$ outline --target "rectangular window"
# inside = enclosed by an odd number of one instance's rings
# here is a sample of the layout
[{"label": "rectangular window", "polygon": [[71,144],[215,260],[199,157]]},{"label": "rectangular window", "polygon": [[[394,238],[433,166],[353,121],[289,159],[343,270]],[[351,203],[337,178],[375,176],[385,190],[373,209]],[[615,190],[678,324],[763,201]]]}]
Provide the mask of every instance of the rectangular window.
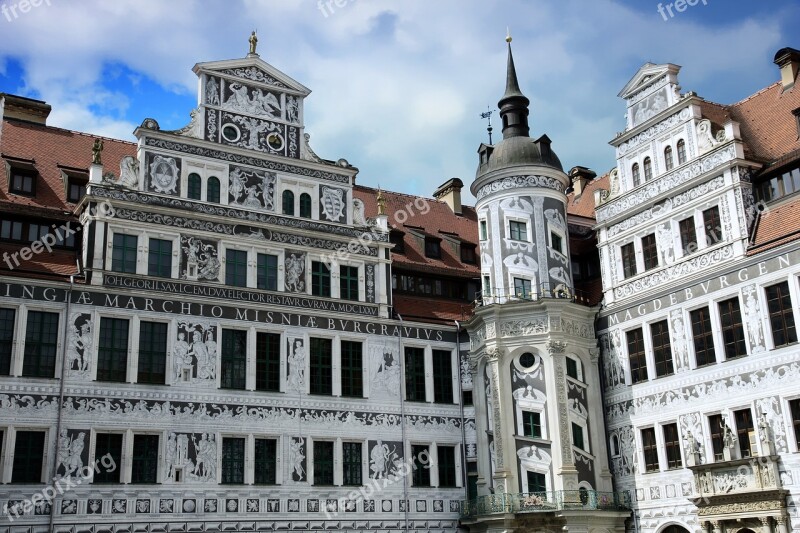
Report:
[{"label": "rectangular window", "polygon": [[310,338],[310,369],[309,374],[310,394],[323,395],[332,395],[332,339]]},{"label": "rectangular window", "polygon": [[681,239],[681,243],[684,255],[688,255],[698,250],[695,222],[694,217],[689,217],[679,222],[679,228]]},{"label": "rectangular window", "polygon": [[661,377],[674,374],[673,360],[671,350],[668,320],[658,322],[650,325],[654,360],[655,362],[656,376]]},{"label": "rectangular window", "polygon": [[258,485],[272,485],[276,484],[276,469],[277,451],[276,440],[272,439],[255,439],[254,483]]},{"label": "rectangular window", "polygon": [[222,484],[244,484],[245,456],[245,438],[231,438],[227,437],[222,439]]},{"label": "rectangular window", "polygon": [[480,229],[480,241],[484,241],[488,239],[488,232],[487,221],[482,219],[479,223]]},{"label": "rectangular window", "polygon": [[631,378],[633,384],[648,380],[646,357],[643,336],[643,330],[640,328],[626,332]]},{"label": "rectangular window", "polygon": [[263,332],[258,332],[256,336],[256,390],[270,392],[278,392],[280,387],[280,334],[276,334]]},{"label": "rectangular window", "polygon": [[574,359],[570,357],[566,357],[566,372],[568,376],[576,380],[579,380],[579,371],[578,362]]},{"label": "rectangular window", "polygon": [[461,261],[465,263],[472,264],[476,263],[476,259],[475,246],[467,244],[460,244],[461,257]]},{"label": "rectangular window", "polygon": [[277,256],[259,253],[257,256],[257,289],[276,291],[278,275]]},{"label": "rectangular window", "polygon": [[133,438],[132,473],[131,482],[138,484],[155,484],[157,481],[157,476],[159,449],[159,435],[135,434]]},{"label": "rectangular window", "polygon": [[456,471],[455,448],[454,446],[444,446],[441,445],[437,446],[439,478],[439,487],[446,488],[452,488],[456,487]]},{"label": "rectangular window", "polygon": [[710,430],[711,434],[712,448],[714,455],[714,461],[720,461],[723,459],[724,439],[724,432],[722,426],[722,415],[712,415],[708,417]]},{"label": "rectangular window", "polygon": [[326,264],[314,261],[316,262],[312,262],[312,295],[316,296],[327,297],[331,297],[331,289],[330,270]]},{"label": "rectangular window", "polygon": [[342,458],[343,470],[343,486],[362,486],[362,444],[353,442],[343,442],[342,446],[343,460]]},{"label": "rectangular window", "polygon": [[44,457],[45,431],[18,431],[16,435],[11,483],[40,483],[42,479],[42,472]]},{"label": "rectangular window", "polygon": [[16,313],[14,309],[1,308],[0,311],[0,375],[10,375],[13,350],[13,346],[15,319]]},{"label": "rectangular window", "polygon": [[452,379],[453,375],[452,368],[452,355],[450,351],[442,350],[433,350],[432,354],[434,393],[434,403],[453,404],[453,392]]},{"label": "rectangular window", "polygon": [[645,472],[654,472],[659,470],[659,463],[655,429],[653,428],[646,428],[641,431],[645,465]]},{"label": "rectangular window", "polygon": [[27,326],[23,365],[23,376],[30,377],[53,378],[55,374],[59,316],[57,313],[50,313],[30,311],[27,318]]},{"label": "rectangular window", "polygon": [[426,402],[425,366],[424,357],[424,348],[405,347],[405,369],[406,401]]},{"label": "rectangular window", "polygon": [[441,245],[440,240],[433,238],[425,238],[425,257],[437,259],[441,258]]},{"label": "rectangular window", "polygon": [[527,226],[525,222],[513,221],[512,219],[509,224],[510,239],[518,241],[528,241],[527,230]]},{"label": "rectangular window", "polygon": [[113,237],[112,260],[112,271],[122,273],[136,273],[138,238],[135,236],[115,233]]},{"label": "rectangular window", "polygon": [[11,178],[9,181],[9,192],[17,194],[33,196],[35,193],[36,172],[17,169],[11,166]]},{"label": "rectangular window", "polygon": [[21,241],[23,233],[23,223],[18,221],[3,220],[0,224],[0,238],[10,240]]},{"label": "rectangular window", "polygon": [[789,402],[791,414],[792,423],[794,431],[795,440],[798,450],[800,450],[800,399],[794,399]]},{"label": "rectangular window", "polygon": [[314,486],[329,486],[334,484],[334,443],[326,441],[314,441],[313,445],[314,475]]},{"label": "rectangular window", "polygon": [[486,297],[490,296],[492,292],[491,287],[491,283],[490,276],[483,276],[483,296]]},{"label": "rectangular window", "polygon": [[128,350],[128,340],[129,320],[123,319],[102,317],[100,325],[97,371],[97,381],[126,382]]},{"label": "rectangular window", "polygon": [[703,217],[706,240],[706,245],[711,246],[723,240],[722,231],[719,214],[719,208],[716,206],[703,211]]},{"label": "rectangular window", "polygon": [[712,324],[708,307],[704,307],[690,312],[690,317],[692,328],[696,361],[698,367],[705,366],[716,362],[714,347]]},{"label": "rectangular window", "polygon": [[[117,434],[97,433],[95,439],[95,457],[98,458],[109,456],[118,467],[112,470],[105,468],[100,464],[98,470],[94,472],[93,483],[120,483],[120,478],[122,450],[123,434]],[[103,460],[108,464],[109,460]]]},{"label": "rectangular window", "polygon": [[168,278],[172,276],[172,241],[152,238],[149,241],[148,264],[148,275]]},{"label": "rectangular window", "polygon": [[744,410],[735,411],[734,415],[736,426],[737,436],[742,458],[752,457],[751,440],[750,435],[754,432],[754,428],[752,415],[750,409],[742,409]]},{"label": "rectangular window", "polygon": [[68,201],[72,203],[78,203],[82,199],[86,192],[86,181],[82,180],[80,181],[73,179],[68,179]]},{"label": "rectangular window", "polygon": [[564,253],[563,246],[563,240],[561,236],[557,233],[551,232],[551,247],[560,253]]},{"label": "rectangular window", "polygon": [[546,476],[541,473],[526,471],[528,493],[547,493]]},{"label": "rectangular window", "polygon": [[412,486],[417,487],[430,487],[431,483],[430,476],[430,458],[428,445],[412,445],[413,470],[412,477]]},{"label": "rectangular window", "polygon": [[655,234],[652,234],[642,237],[642,250],[643,254],[645,271],[658,267],[658,252]]},{"label": "rectangular window", "polygon": [[542,434],[541,417],[540,413],[530,412],[524,411],[526,412],[522,412],[523,430],[523,435],[532,438],[542,438]]},{"label": "rectangular window", "polygon": [[362,352],[363,346],[361,342],[341,341],[341,395],[344,397],[355,397],[359,398],[363,397],[363,356]]},{"label": "rectangular window", "polygon": [[528,299],[532,298],[532,288],[531,281],[527,279],[518,278],[514,278],[514,293],[517,298]]},{"label": "rectangular window", "polygon": [[137,383],[165,384],[166,378],[166,368],[168,324],[157,322],[149,322],[141,321],[140,326],[138,365]]},{"label": "rectangular window", "polygon": [[665,449],[668,469],[673,469],[682,468],[681,448],[681,444],[678,429],[676,424],[663,425],[663,432],[665,444]]},{"label": "rectangular window", "polygon": [[238,330],[222,329],[221,373],[220,388],[245,390],[246,386],[247,352],[247,332],[242,330]]},{"label": "rectangular window", "polygon": [[623,267],[623,272],[625,279],[636,275],[637,269],[635,251],[634,243],[629,243],[621,247],[621,252]]},{"label": "rectangular window", "polygon": [[226,263],[225,267],[226,277],[226,284],[232,286],[243,287],[247,287],[247,251],[228,249],[226,251]]},{"label": "rectangular window", "polygon": [[575,423],[572,423],[572,442],[574,446],[584,451],[584,439],[583,428],[579,425]]},{"label": "rectangular window", "polygon": [[789,290],[788,282],[782,282],[766,288],[766,292],[770,324],[775,347],[778,347],[797,342],[797,336],[793,311]]},{"label": "rectangular window", "polygon": [[352,266],[340,265],[340,298],[344,299],[357,301],[359,298],[359,290],[358,267]]},{"label": "rectangular window", "polygon": [[405,253],[404,238],[404,234],[401,232],[392,230],[390,233],[390,243],[395,245],[391,252],[398,253],[402,254]]},{"label": "rectangular window", "polygon": [[726,361],[747,355],[747,349],[745,339],[739,300],[737,296],[728,300],[723,301],[718,304],[719,309],[721,330],[724,346]]}]

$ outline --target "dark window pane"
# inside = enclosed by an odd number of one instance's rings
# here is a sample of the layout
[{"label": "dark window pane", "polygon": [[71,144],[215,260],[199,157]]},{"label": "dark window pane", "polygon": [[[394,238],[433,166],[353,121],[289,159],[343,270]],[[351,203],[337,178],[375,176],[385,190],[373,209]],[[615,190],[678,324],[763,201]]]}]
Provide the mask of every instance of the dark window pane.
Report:
[{"label": "dark window pane", "polygon": [[677,144],[678,162],[679,165],[686,162],[686,158],[685,141],[680,139]]},{"label": "dark window pane", "polygon": [[722,425],[722,415],[713,415],[709,417],[709,425],[711,433],[712,447],[715,461],[719,461],[723,459],[724,439],[724,431]]},{"label": "dark window pane", "polygon": [[642,249],[644,261],[644,266],[645,270],[649,270],[658,267],[658,251],[655,234],[651,234],[642,238]]},{"label": "dark window pane", "polygon": [[255,446],[254,483],[262,485],[274,485],[276,482],[276,462],[277,456],[276,452],[277,448],[275,439],[255,439]]},{"label": "dark window pane", "polygon": [[334,443],[325,441],[314,441],[313,445],[314,465],[314,485],[333,485],[334,479]]},{"label": "dark window pane", "polygon": [[528,493],[543,493],[547,491],[546,480],[546,476],[541,473],[527,471],[529,472],[526,472],[527,476]]},{"label": "dark window pane", "polygon": [[188,176],[187,186],[187,197],[190,199],[201,200],[202,186],[202,182],[201,177],[197,174],[193,173]]},{"label": "dark window pane", "polygon": [[16,439],[14,452],[13,467],[11,479],[11,483],[40,483],[42,479],[42,471],[44,456],[45,432],[41,431],[20,431],[16,433]]},{"label": "dark window pane", "polygon": [[343,485],[348,486],[362,486],[362,447],[361,443],[347,442],[342,443],[343,461]]},{"label": "dark window pane", "polygon": [[584,445],[585,445],[583,428],[579,424],[571,423],[572,431],[572,442],[574,446],[584,451]]},{"label": "dark window pane", "polygon": [[129,320],[103,317],[101,318],[98,353],[97,376],[97,381],[125,382],[127,370],[128,346],[128,332]]},{"label": "dark window pane", "polygon": [[308,218],[312,218],[312,203],[311,196],[306,193],[302,193],[299,198],[300,210],[299,217]]},{"label": "dark window pane", "polygon": [[428,446],[420,445],[412,445],[412,456],[413,462],[412,466],[413,470],[412,477],[412,486],[417,487],[430,487],[430,458]]},{"label": "dark window pane", "polygon": [[332,339],[310,338],[310,365],[309,372],[310,394],[327,395],[332,395]]},{"label": "dark window pane", "polygon": [[25,348],[23,363],[23,376],[49,378],[55,377],[55,370],[57,349],[59,316],[57,313],[47,313],[30,311],[28,315]]},{"label": "dark window pane", "polygon": [[441,445],[437,446],[439,478],[439,486],[445,488],[451,488],[456,487],[456,471],[455,448],[454,446],[444,446]]},{"label": "dark window pane", "polygon": [[788,282],[783,282],[766,288],[766,292],[771,330],[775,347],[778,347],[797,342],[797,336],[794,317],[789,289]]},{"label": "dark window pane", "polygon": [[669,469],[682,468],[681,448],[681,444],[678,430],[676,424],[668,424],[663,427],[667,465]]},{"label": "dark window pane", "polygon": [[751,457],[753,451],[750,444],[751,442],[750,435],[754,433],[754,428],[752,415],[749,409],[734,411],[735,424],[736,423],[737,436],[742,458]]},{"label": "dark window pane", "polygon": [[795,439],[798,449],[800,449],[800,399],[795,399],[789,402],[791,414],[792,424],[794,431]]},{"label": "dark window pane", "polygon": [[280,335],[271,333],[259,332],[256,339],[256,390],[274,392],[278,392],[280,384]]},{"label": "dark window pane", "polygon": [[681,242],[684,255],[689,255],[698,250],[694,217],[690,217],[679,222],[679,227],[681,238]]},{"label": "dark window pane", "polygon": [[246,386],[247,339],[247,331],[223,329],[222,334],[222,348],[221,377],[220,384],[221,388],[244,390]]},{"label": "dark window pane", "polygon": [[112,271],[123,273],[136,273],[137,253],[137,237],[135,236],[116,233],[113,237],[112,260]]},{"label": "dark window pane", "polygon": [[433,350],[432,355],[433,371],[434,393],[434,402],[438,403],[453,404],[453,390],[452,379],[453,375],[452,368],[452,355],[450,351],[440,350]]},{"label": "dark window pane", "polygon": [[522,412],[523,424],[523,432],[524,436],[534,438],[542,438],[541,417],[539,413],[529,412]]},{"label": "dark window pane", "polygon": [[137,383],[165,384],[166,372],[166,365],[167,335],[168,325],[164,323],[141,321],[140,326],[139,349]]},{"label": "dark window pane", "polygon": [[247,287],[247,251],[228,249],[226,251],[226,263],[225,267],[226,275],[226,284],[234,286],[243,287]]},{"label": "dark window pane", "polygon": [[441,258],[441,246],[440,241],[430,238],[425,238],[425,253],[426,257],[432,258],[436,259]]},{"label": "dark window pane", "polygon": [[363,370],[362,343],[358,342],[341,341],[341,394],[345,397],[363,397]]},{"label": "dark window pane", "polygon": [[719,213],[719,208],[715,206],[702,212],[703,216],[706,239],[706,245],[711,246],[723,240],[722,230]]},{"label": "dark window pane", "polygon": [[712,324],[708,307],[695,310],[690,313],[694,343],[696,362],[698,367],[708,365],[716,362],[714,348]]},{"label": "dark window pane", "polygon": [[312,262],[312,296],[330,297],[331,293],[331,289],[330,268],[324,263],[314,261],[316,262]]},{"label": "dark window pane", "polygon": [[424,352],[424,348],[405,347],[405,370],[406,400],[424,402],[426,398]]},{"label": "dark window pane", "polygon": [[358,267],[352,266],[340,265],[340,296],[342,299],[355,300],[359,300],[359,290]]},{"label": "dark window pane", "polygon": [[[121,465],[123,434],[111,434],[97,433],[95,440],[95,458],[99,459],[105,457],[104,462],[107,464],[113,462],[117,467],[112,470],[99,465],[98,471],[94,472],[93,483],[120,483],[120,470],[119,465]],[[112,458],[109,461],[108,457]]]},{"label": "dark window pane", "polygon": [[649,181],[653,178],[652,163],[650,158],[646,157],[643,162],[644,174],[645,181]]},{"label": "dark window pane", "polygon": [[13,352],[14,328],[15,324],[15,310],[2,308],[0,311],[0,375],[10,375],[12,354]]},{"label": "dark window pane", "polygon": [[664,152],[665,166],[667,171],[673,170],[674,166],[673,151],[671,147],[666,147]]},{"label": "dark window pane", "polygon": [[210,177],[207,182],[207,201],[211,203],[220,203],[220,182],[218,178],[214,177]]},{"label": "dark window pane", "polygon": [[670,341],[668,322],[665,320],[651,325],[652,344],[656,371],[656,376],[661,377],[673,374],[674,372],[673,362]]},{"label": "dark window pane", "polygon": [[159,435],[149,435],[135,434],[133,440],[132,472],[131,483],[145,483],[154,484],[157,480],[157,475],[159,448]]},{"label": "dark window pane", "polygon": [[633,186],[636,187],[640,185],[641,183],[641,179],[640,168],[637,162],[632,167],[632,176]]},{"label": "dark window pane", "polygon": [[257,289],[277,291],[278,268],[277,263],[277,256],[265,254],[258,254],[257,259]]},{"label": "dark window pane", "polygon": [[289,190],[285,190],[282,195],[282,210],[284,215],[294,216],[294,193]]},{"label": "dark window pane", "polygon": [[510,233],[510,238],[513,240],[524,241],[528,240],[526,223],[517,221],[510,221],[509,225]]},{"label": "dark window pane", "polygon": [[576,380],[579,380],[578,362],[570,357],[566,357],[566,371],[568,376]]},{"label": "dark window pane", "polygon": [[172,274],[172,241],[152,238],[149,241],[148,266],[148,275],[153,276],[165,277],[169,278]]},{"label": "dark window pane", "polygon": [[740,309],[739,299],[736,297],[719,303],[720,322],[726,358],[728,360],[747,355],[747,350],[744,335],[744,331]]},{"label": "dark window pane", "polygon": [[222,484],[244,484],[245,455],[245,438],[223,438],[222,455]]},{"label": "dark window pane", "polygon": [[648,472],[659,471],[659,466],[658,453],[656,440],[655,429],[653,428],[647,428],[642,430],[642,438],[645,463],[645,471]]},{"label": "dark window pane", "polygon": [[646,359],[642,329],[638,328],[627,332],[627,340],[630,368],[632,383],[635,384],[648,379]]},{"label": "dark window pane", "polygon": [[621,251],[624,277],[627,278],[636,275],[637,271],[635,251],[634,243],[630,243],[621,247]]}]

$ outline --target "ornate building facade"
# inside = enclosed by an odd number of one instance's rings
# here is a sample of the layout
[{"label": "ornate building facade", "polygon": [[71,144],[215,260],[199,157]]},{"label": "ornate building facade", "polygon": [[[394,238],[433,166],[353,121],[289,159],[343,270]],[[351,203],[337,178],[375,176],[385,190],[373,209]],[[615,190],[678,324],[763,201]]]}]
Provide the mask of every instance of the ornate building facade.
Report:
[{"label": "ornate building facade", "polygon": [[800,250],[797,239],[800,205],[793,194],[800,182],[800,94],[796,85],[800,51],[783,48],[775,57],[783,80],[732,106],[722,106],[704,100],[693,93],[679,93],[678,66],[645,64],[620,93],[627,106],[627,128],[612,141],[618,161],[604,189],[595,191],[597,227],[605,298],[597,329],[603,356],[608,443],[616,485],[633,495],[635,528],[640,531],[777,532],[797,531],[800,523],[797,506],[800,458],[800,365],[795,322],[800,304]]}]

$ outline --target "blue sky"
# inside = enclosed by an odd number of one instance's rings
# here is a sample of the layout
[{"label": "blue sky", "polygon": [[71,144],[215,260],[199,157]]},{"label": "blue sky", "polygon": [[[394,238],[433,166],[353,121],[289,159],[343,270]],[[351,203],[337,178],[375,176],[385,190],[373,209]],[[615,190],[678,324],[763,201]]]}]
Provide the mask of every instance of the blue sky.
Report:
[{"label": "blue sky", "polygon": [[645,61],[680,64],[682,89],[722,103],[733,103],[780,79],[772,58],[784,46],[800,47],[800,3],[793,0],[748,1],[736,0],[701,0],[670,17],[659,14],[659,2],[641,0],[339,0],[339,4],[316,0],[41,0],[39,5],[22,14],[16,0],[0,0],[0,91],[43,99],[53,106],[50,125],[132,140],[132,130],[147,117],[156,118],[165,130],[184,126],[197,99],[197,79],[190,69],[197,62],[244,57],[250,30],[258,29],[260,57],[313,90],[305,105],[306,129],[315,152],[328,159],[345,158],[360,169],[359,183],[429,196],[439,184],[456,175],[469,184],[474,176],[478,144],[486,140],[485,123],[478,115],[489,106],[494,108],[504,89],[505,27],[511,27],[515,57],[523,91],[531,100],[532,135],[548,134],[566,169],[579,164],[604,173],[614,166],[614,151],[607,143],[624,125],[624,106],[617,93]]}]

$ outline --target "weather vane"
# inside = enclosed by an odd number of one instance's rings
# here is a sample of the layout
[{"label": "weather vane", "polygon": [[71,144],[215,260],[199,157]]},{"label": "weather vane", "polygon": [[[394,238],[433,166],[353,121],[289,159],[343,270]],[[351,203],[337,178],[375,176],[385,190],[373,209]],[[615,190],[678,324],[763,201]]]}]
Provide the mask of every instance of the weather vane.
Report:
[{"label": "weather vane", "polygon": [[487,130],[489,138],[489,144],[492,145],[492,134],[493,128],[491,124],[491,117],[493,112],[487,105],[487,112],[481,113],[480,117],[483,119],[488,119],[488,125]]}]

